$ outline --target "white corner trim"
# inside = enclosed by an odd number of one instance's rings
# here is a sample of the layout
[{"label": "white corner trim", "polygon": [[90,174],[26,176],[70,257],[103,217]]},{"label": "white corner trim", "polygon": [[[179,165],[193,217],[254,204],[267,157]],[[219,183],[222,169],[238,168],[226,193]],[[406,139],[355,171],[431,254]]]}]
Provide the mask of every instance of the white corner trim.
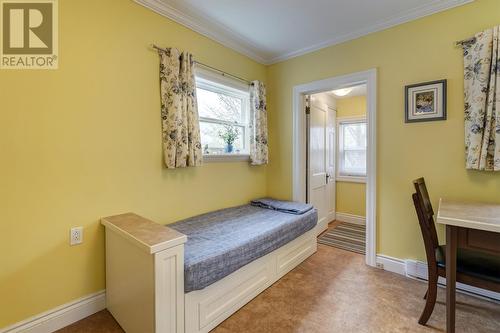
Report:
[{"label": "white corner trim", "polygon": [[0,329],[0,333],[16,333],[20,332],[27,333],[50,333],[67,326],[93,314],[106,308],[105,295],[105,290],[89,295],[73,301],[27,319],[7,327]]},{"label": "white corner trim", "polygon": [[345,213],[340,212],[336,212],[336,218],[334,218],[338,221],[362,225],[366,225],[366,218],[363,216],[356,215]]},{"label": "white corner trim", "polygon": [[[428,278],[427,263],[410,259],[405,260],[383,255],[377,255],[377,267],[381,269],[425,282]],[[460,283],[457,283],[457,291],[473,296],[495,301],[496,302],[500,302],[500,293],[495,292],[483,289]],[[438,283],[440,287],[446,287],[446,280],[440,276]]]},{"label": "white corner trim", "polygon": [[380,31],[427,16],[475,1],[473,0],[446,0],[436,1],[410,10],[402,13],[397,16],[383,20],[365,28],[350,32],[342,35],[338,35],[331,39],[296,50],[272,57],[249,39],[241,35],[236,33],[231,29],[200,13],[195,14],[191,12],[183,12],[168,4],[167,1],[155,0],[133,0],[137,3],[194,31],[199,33],[260,63],[268,65],[283,61],[351,40],[376,32]]}]

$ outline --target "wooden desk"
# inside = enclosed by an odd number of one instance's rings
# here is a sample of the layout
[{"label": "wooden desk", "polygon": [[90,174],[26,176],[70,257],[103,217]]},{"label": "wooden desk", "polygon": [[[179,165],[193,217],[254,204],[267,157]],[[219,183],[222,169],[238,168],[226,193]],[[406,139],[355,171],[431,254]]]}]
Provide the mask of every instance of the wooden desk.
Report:
[{"label": "wooden desk", "polygon": [[492,204],[461,202],[455,202],[443,199],[440,199],[439,208],[437,216],[437,223],[442,224],[446,226],[446,322],[447,333],[455,333],[455,305],[457,248],[467,248],[479,251],[483,251],[497,255],[500,255],[500,204]]}]

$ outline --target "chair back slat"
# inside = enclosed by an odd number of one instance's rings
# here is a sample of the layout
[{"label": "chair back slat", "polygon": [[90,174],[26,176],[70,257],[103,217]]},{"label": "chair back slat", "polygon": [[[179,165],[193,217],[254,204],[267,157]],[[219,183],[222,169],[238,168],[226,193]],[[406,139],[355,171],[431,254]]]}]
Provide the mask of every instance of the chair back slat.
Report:
[{"label": "chair back slat", "polygon": [[424,210],[423,213],[425,214],[426,218],[433,217],[434,213],[425,182],[424,178],[419,178],[414,181],[414,185]]},{"label": "chair back slat", "polygon": [[416,192],[412,196],[420,226],[424,242],[428,263],[436,263],[435,249],[439,247],[439,243],[436,230],[433,216],[434,214],[424,178],[420,178],[413,181]]}]

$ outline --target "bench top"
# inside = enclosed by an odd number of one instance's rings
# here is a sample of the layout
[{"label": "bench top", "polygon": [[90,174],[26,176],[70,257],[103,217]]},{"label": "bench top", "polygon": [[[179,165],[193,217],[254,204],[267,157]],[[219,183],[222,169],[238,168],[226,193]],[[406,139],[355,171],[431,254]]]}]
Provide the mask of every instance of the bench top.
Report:
[{"label": "bench top", "polygon": [[117,233],[135,243],[145,251],[151,254],[173,247],[186,242],[187,240],[187,236],[177,231],[163,225],[150,220],[133,213],[127,213],[103,218],[102,217],[101,222],[107,229]]}]

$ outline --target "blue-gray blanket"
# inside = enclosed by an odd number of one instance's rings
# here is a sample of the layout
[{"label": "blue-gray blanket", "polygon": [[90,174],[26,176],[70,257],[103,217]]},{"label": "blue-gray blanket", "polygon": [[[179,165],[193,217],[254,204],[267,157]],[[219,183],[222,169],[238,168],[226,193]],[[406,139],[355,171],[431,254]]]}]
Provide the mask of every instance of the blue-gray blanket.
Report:
[{"label": "blue-gray blanket", "polygon": [[230,274],[249,263],[275,250],[315,227],[317,222],[317,210],[313,209],[301,215],[295,215],[249,205],[245,205],[212,212],[177,222],[167,226],[186,235],[188,239],[185,245],[185,292],[202,289]]},{"label": "blue-gray blanket", "polygon": [[305,213],[313,209],[313,205],[304,203],[289,201],[283,201],[270,198],[262,198],[260,199],[252,200],[251,205],[264,208],[271,209],[286,213],[300,215]]}]

